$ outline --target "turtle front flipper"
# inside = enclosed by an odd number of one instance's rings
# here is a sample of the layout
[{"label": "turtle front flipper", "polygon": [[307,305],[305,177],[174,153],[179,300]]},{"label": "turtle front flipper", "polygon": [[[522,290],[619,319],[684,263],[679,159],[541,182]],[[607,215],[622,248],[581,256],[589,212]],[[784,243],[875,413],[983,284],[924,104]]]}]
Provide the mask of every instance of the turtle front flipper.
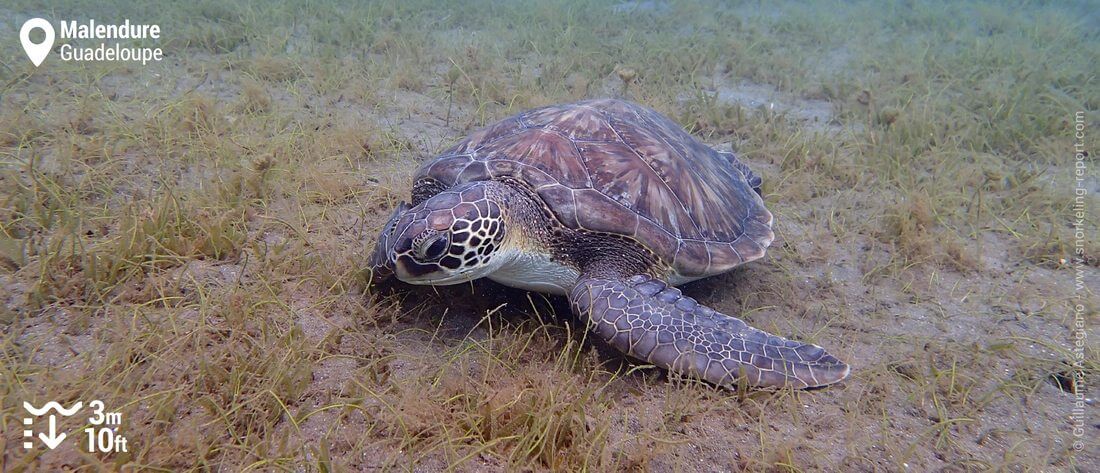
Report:
[{"label": "turtle front flipper", "polygon": [[590,329],[613,346],[629,355],[670,370],[728,387],[743,375],[751,386],[786,386],[806,388],[828,385],[844,379],[849,374],[849,366],[815,345],[784,339],[749,326],[739,319],[717,312],[698,303],[662,281],[641,275],[624,280],[604,277],[582,277],[570,295],[572,309],[580,317],[588,322]]}]

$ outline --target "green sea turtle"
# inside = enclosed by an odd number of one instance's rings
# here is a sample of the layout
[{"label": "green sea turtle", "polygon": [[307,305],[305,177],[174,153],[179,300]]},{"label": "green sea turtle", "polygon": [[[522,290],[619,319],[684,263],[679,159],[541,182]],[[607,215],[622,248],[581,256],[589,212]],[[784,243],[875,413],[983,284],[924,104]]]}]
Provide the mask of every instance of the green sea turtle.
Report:
[{"label": "green sea turtle", "polygon": [[411,204],[401,203],[383,230],[369,263],[376,276],[422,285],[451,285],[483,277],[513,287],[568,296],[574,314],[602,339],[628,355],[667,369],[728,387],[743,376],[751,385],[805,388],[832,384],[848,376],[849,366],[817,346],[772,335],[697,303],[672,286],[724,272],[761,257],[773,239],[772,216],[760,198],[760,178],[732,154],[719,152],[701,143],[669,119],[648,108],[620,100],[592,100],[531,110],[481,129],[426,164],[415,174]]}]

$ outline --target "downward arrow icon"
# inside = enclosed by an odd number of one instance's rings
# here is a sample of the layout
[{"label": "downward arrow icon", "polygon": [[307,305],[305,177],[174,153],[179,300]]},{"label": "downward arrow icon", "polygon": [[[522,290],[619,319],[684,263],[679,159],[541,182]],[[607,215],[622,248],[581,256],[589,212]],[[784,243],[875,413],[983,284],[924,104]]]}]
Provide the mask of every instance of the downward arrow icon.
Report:
[{"label": "downward arrow icon", "polygon": [[49,417],[49,433],[48,437],[45,433],[39,433],[39,437],[47,447],[51,450],[55,448],[66,438],[67,434],[63,432],[59,434],[56,433],[56,420],[55,416],[51,414]]}]

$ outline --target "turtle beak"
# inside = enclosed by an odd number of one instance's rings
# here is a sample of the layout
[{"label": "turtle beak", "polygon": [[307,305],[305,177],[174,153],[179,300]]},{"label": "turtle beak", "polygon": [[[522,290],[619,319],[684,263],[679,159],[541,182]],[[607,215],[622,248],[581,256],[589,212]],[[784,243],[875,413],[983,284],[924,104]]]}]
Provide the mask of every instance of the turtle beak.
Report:
[{"label": "turtle beak", "polygon": [[394,271],[400,280],[408,282],[417,282],[424,276],[439,271],[439,266],[434,264],[422,264],[418,263],[407,256],[403,256],[396,261],[394,267]]},{"label": "turtle beak", "polygon": [[394,267],[394,271],[398,279],[408,284],[441,286],[458,284],[466,282],[476,278],[467,273],[449,273],[445,271],[438,264],[420,264],[407,255],[402,255],[397,260]]},{"label": "turtle beak", "polygon": [[396,228],[401,218],[410,207],[407,203],[402,201],[394,211],[380,235],[370,258],[369,265],[371,272],[370,284],[377,284],[387,281],[394,275],[395,263],[393,259],[393,247],[400,233]]}]

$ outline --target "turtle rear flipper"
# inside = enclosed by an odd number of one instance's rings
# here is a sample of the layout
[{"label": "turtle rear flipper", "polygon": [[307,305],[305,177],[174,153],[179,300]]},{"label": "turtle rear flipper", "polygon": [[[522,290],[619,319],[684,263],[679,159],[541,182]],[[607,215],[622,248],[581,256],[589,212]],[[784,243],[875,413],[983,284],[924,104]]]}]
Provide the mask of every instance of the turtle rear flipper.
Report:
[{"label": "turtle rear flipper", "polygon": [[750,169],[747,165],[740,161],[734,153],[726,151],[716,151],[721,155],[727,159],[733,167],[739,171],[745,176],[746,180],[750,186],[757,194],[762,196],[762,192],[761,188],[762,182],[762,178]]},{"label": "turtle rear flipper", "polygon": [[843,380],[849,373],[849,366],[815,345],[784,339],[749,326],[742,321],[703,306],[662,281],[639,275],[625,280],[601,277],[582,277],[570,295],[572,310],[587,322],[593,331],[613,346],[627,354],[664,368],[720,385],[730,385],[743,376],[753,386],[790,386],[796,388],[810,388],[828,385]]}]

